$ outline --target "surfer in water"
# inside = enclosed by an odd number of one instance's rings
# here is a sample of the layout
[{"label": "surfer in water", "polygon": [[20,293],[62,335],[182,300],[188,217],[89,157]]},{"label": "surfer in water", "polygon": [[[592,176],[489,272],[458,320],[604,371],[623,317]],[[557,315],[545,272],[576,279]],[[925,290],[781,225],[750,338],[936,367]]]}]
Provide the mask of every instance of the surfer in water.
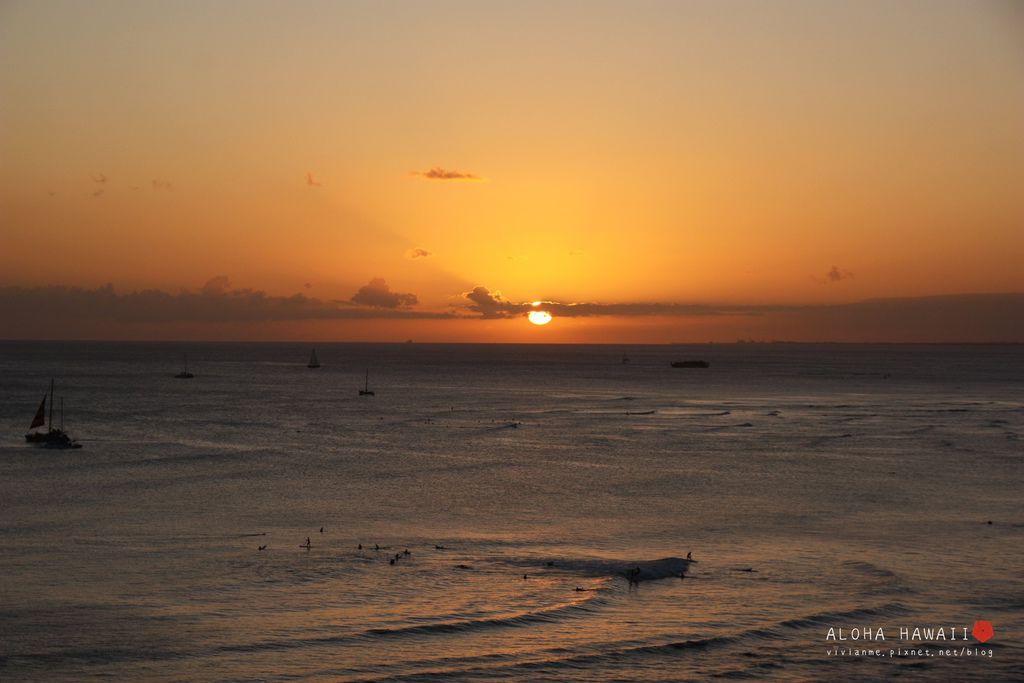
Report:
[{"label": "surfer in water", "polygon": [[690,552],[688,552],[686,558],[688,561],[692,561],[692,553]]}]

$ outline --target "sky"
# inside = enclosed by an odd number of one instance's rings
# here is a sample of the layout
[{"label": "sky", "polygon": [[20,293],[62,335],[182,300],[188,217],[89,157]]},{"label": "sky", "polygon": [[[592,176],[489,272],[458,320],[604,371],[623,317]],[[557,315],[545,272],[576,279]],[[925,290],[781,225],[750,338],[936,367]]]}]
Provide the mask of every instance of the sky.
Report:
[{"label": "sky", "polygon": [[[508,342],[662,343],[772,339],[808,341],[1024,341],[1024,5],[1012,2],[733,2],[173,2],[0,2],[0,338],[251,339]],[[527,322],[531,309],[553,314],[547,326]]]}]

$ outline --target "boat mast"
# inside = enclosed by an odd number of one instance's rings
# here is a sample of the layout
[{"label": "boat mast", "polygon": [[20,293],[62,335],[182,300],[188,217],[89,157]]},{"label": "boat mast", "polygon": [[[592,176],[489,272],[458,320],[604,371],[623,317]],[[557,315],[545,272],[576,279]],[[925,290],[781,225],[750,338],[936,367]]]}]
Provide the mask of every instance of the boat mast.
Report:
[{"label": "boat mast", "polygon": [[49,420],[48,429],[52,431],[53,403],[54,383],[54,379],[51,378],[50,396],[49,411]]},{"label": "boat mast", "polygon": [[60,428],[62,432],[64,428],[64,416],[63,397],[61,397],[60,406]]},{"label": "boat mast", "polygon": [[368,368],[366,371],[365,382],[365,386],[364,390],[367,391],[368,391]]}]

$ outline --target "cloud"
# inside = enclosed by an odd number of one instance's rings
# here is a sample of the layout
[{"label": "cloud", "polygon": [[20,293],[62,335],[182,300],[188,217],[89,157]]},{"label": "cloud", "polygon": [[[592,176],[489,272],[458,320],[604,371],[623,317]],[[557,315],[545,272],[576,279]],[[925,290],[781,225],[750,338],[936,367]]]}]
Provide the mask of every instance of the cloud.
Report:
[{"label": "cloud", "polygon": [[787,308],[780,306],[736,305],[717,305],[682,303],[637,302],[631,303],[572,302],[543,301],[535,307],[532,302],[514,302],[504,299],[500,292],[492,292],[481,285],[462,295],[470,302],[465,308],[489,319],[514,317],[524,315],[535,308],[540,308],[557,317],[630,316],[754,315],[769,311],[777,311]]},{"label": "cloud", "polygon": [[430,258],[433,254],[427,250],[422,248],[414,248],[410,249],[406,252],[406,257],[413,260],[421,258]]},{"label": "cloud", "polygon": [[[29,287],[0,286],[0,320],[4,321],[3,336],[10,338],[65,338],[69,335],[128,334],[149,324],[194,323],[220,327],[249,323],[326,320],[404,319],[409,320],[475,320],[519,317],[533,308],[530,302],[514,302],[482,286],[465,293],[461,311],[416,311],[401,306],[414,303],[414,295],[391,292],[384,281],[376,278],[356,295],[369,291],[381,305],[322,300],[299,294],[277,297],[258,290],[232,288],[226,275],[214,276],[198,291],[184,290],[176,294],[151,289],[117,294],[111,284],[94,289],[58,286]],[[543,302],[540,307],[557,317],[618,316],[651,316],[668,330],[688,328],[696,320],[702,330],[720,330],[734,336],[812,341],[906,342],[1024,342],[1024,293],[1002,293],[863,300],[852,304],[798,305],[661,303]]]},{"label": "cloud", "polygon": [[400,293],[391,291],[385,280],[381,278],[373,278],[370,283],[362,287],[352,296],[351,301],[357,304],[379,308],[391,309],[406,308],[416,304],[418,300],[414,294],[408,293]]},{"label": "cloud", "polygon": [[505,300],[499,292],[492,292],[482,286],[478,286],[462,295],[471,302],[467,308],[471,311],[478,313],[485,319],[508,318],[524,314],[532,308],[531,303],[516,303]]},{"label": "cloud", "polygon": [[837,266],[833,265],[830,271],[826,275],[826,281],[832,283],[839,282],[843,280],[851,279],[855,276],[853,272],[846,270],[840,270]]},{"label": "cloud", "polygon": [[108,178],[105,174],[101,173],[95,173],[91,175],[93,182],[100,184],[104,184],[108,182]]},{"label": "cloud", "polygon": [[415,171],[411,174],[431,180],[445,180],[468,181],[481,181],[483,178],[474,174],[458,171],[445,169],[441,167],[434,167],[426,171]]},{"label": "cloud", "polygon": [[307,185],[311,187],[320,187],[322,184],[314,178],[312,172],[307,172],[305,175],[305,180]]},{"label": "cloud", "polygon": [[211,297],[222,296],[230,292],[230,280],[227,276],[221,275],[212,278],[205,283],[201,291],[204,296]]},{"label": "cloud", "polygon": [[[414,311],[396,306],[367,308],[342,301],[325,301],[298,293],[291,296],[273,296],[259,290],[247,289],[232,289],[227,276],[217,276],[209,280],[198,292],[185,290],[175,294],[153,289],[141,290],[118,294],[110,284],[94,289],[59,286],[27,287],[12,286],[0,287],[0,319],[12,325],[12,329],[28,329],[34,325],[42,327],[57,319],[67,322],[91,322],[150,323],[193,322],[220,323],[341,319],[443,319],[456,317],[450,312]],[[389,293],[405,305],[412,305],[417,300],[413,295]]]},{"label": "cloud", "polygon": [[169,191],[173,189],[173,184],[169,181],[157,179],[153,179],[151,183],[153,189],[158,191],[163,190]]},{"label": "cloud", "polygon": [[1024,293],[982,294],[966,294],[924,297],[874,299],[848,304],[713,304],[670,302],[569,302],[543,301],[536,307],[530,302],[515,302],[504,299],[500,293],[479,286],[462,295],[467,302],[463,309],[479,314],[480,319],[512,318],[524,315],[535,308],[547,311],[555,317],[578,318],[608,316],[624,317],[741,318],[775,326],[779,335],[794,334],[806,339],[876,341],[926,341],[930,340],[1024,342]]},{"label": "cloud", "polygon": [[92,194],[93,198],[98,198],[102,197],[105,193],[105,189],[96,189]]}]

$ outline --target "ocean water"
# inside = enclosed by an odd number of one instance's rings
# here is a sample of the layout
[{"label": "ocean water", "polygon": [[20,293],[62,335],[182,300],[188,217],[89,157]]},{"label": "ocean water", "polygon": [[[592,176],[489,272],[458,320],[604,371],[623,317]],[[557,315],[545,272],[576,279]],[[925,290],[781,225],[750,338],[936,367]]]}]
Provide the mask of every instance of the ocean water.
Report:
[{"label": "ocean water", "polygon": [[[1024,346],[727,345],[674,347],[320,344],[320,370],[306,369],[310,344],[4,343],[0,352],[0,680],[372,680],[672,681],[695,680],[1023,680],[1024,671]],[[52,375],[65,404],[67,431],[84,445],[80,450],[45,450],[25,444],[23,436]],[[991,620],[996,634],[987,642],[900,639],[899,627],[965,627]],[[884,628],[885,641],[829,641],[828,629]],[[849,645],[882,649],[883,657],[829,653]],[[709,369],[671,369],[670,360],[710,360]],[[175,380],[185,350],[195,379]],[[925,648],[934,654],[887,656],[895,648]],[[376,396],[359,397],[365,369]],[[634,585],[623,574],[640,565],[644,580]],[[691,554],[694,562],[658,562]]]}]

